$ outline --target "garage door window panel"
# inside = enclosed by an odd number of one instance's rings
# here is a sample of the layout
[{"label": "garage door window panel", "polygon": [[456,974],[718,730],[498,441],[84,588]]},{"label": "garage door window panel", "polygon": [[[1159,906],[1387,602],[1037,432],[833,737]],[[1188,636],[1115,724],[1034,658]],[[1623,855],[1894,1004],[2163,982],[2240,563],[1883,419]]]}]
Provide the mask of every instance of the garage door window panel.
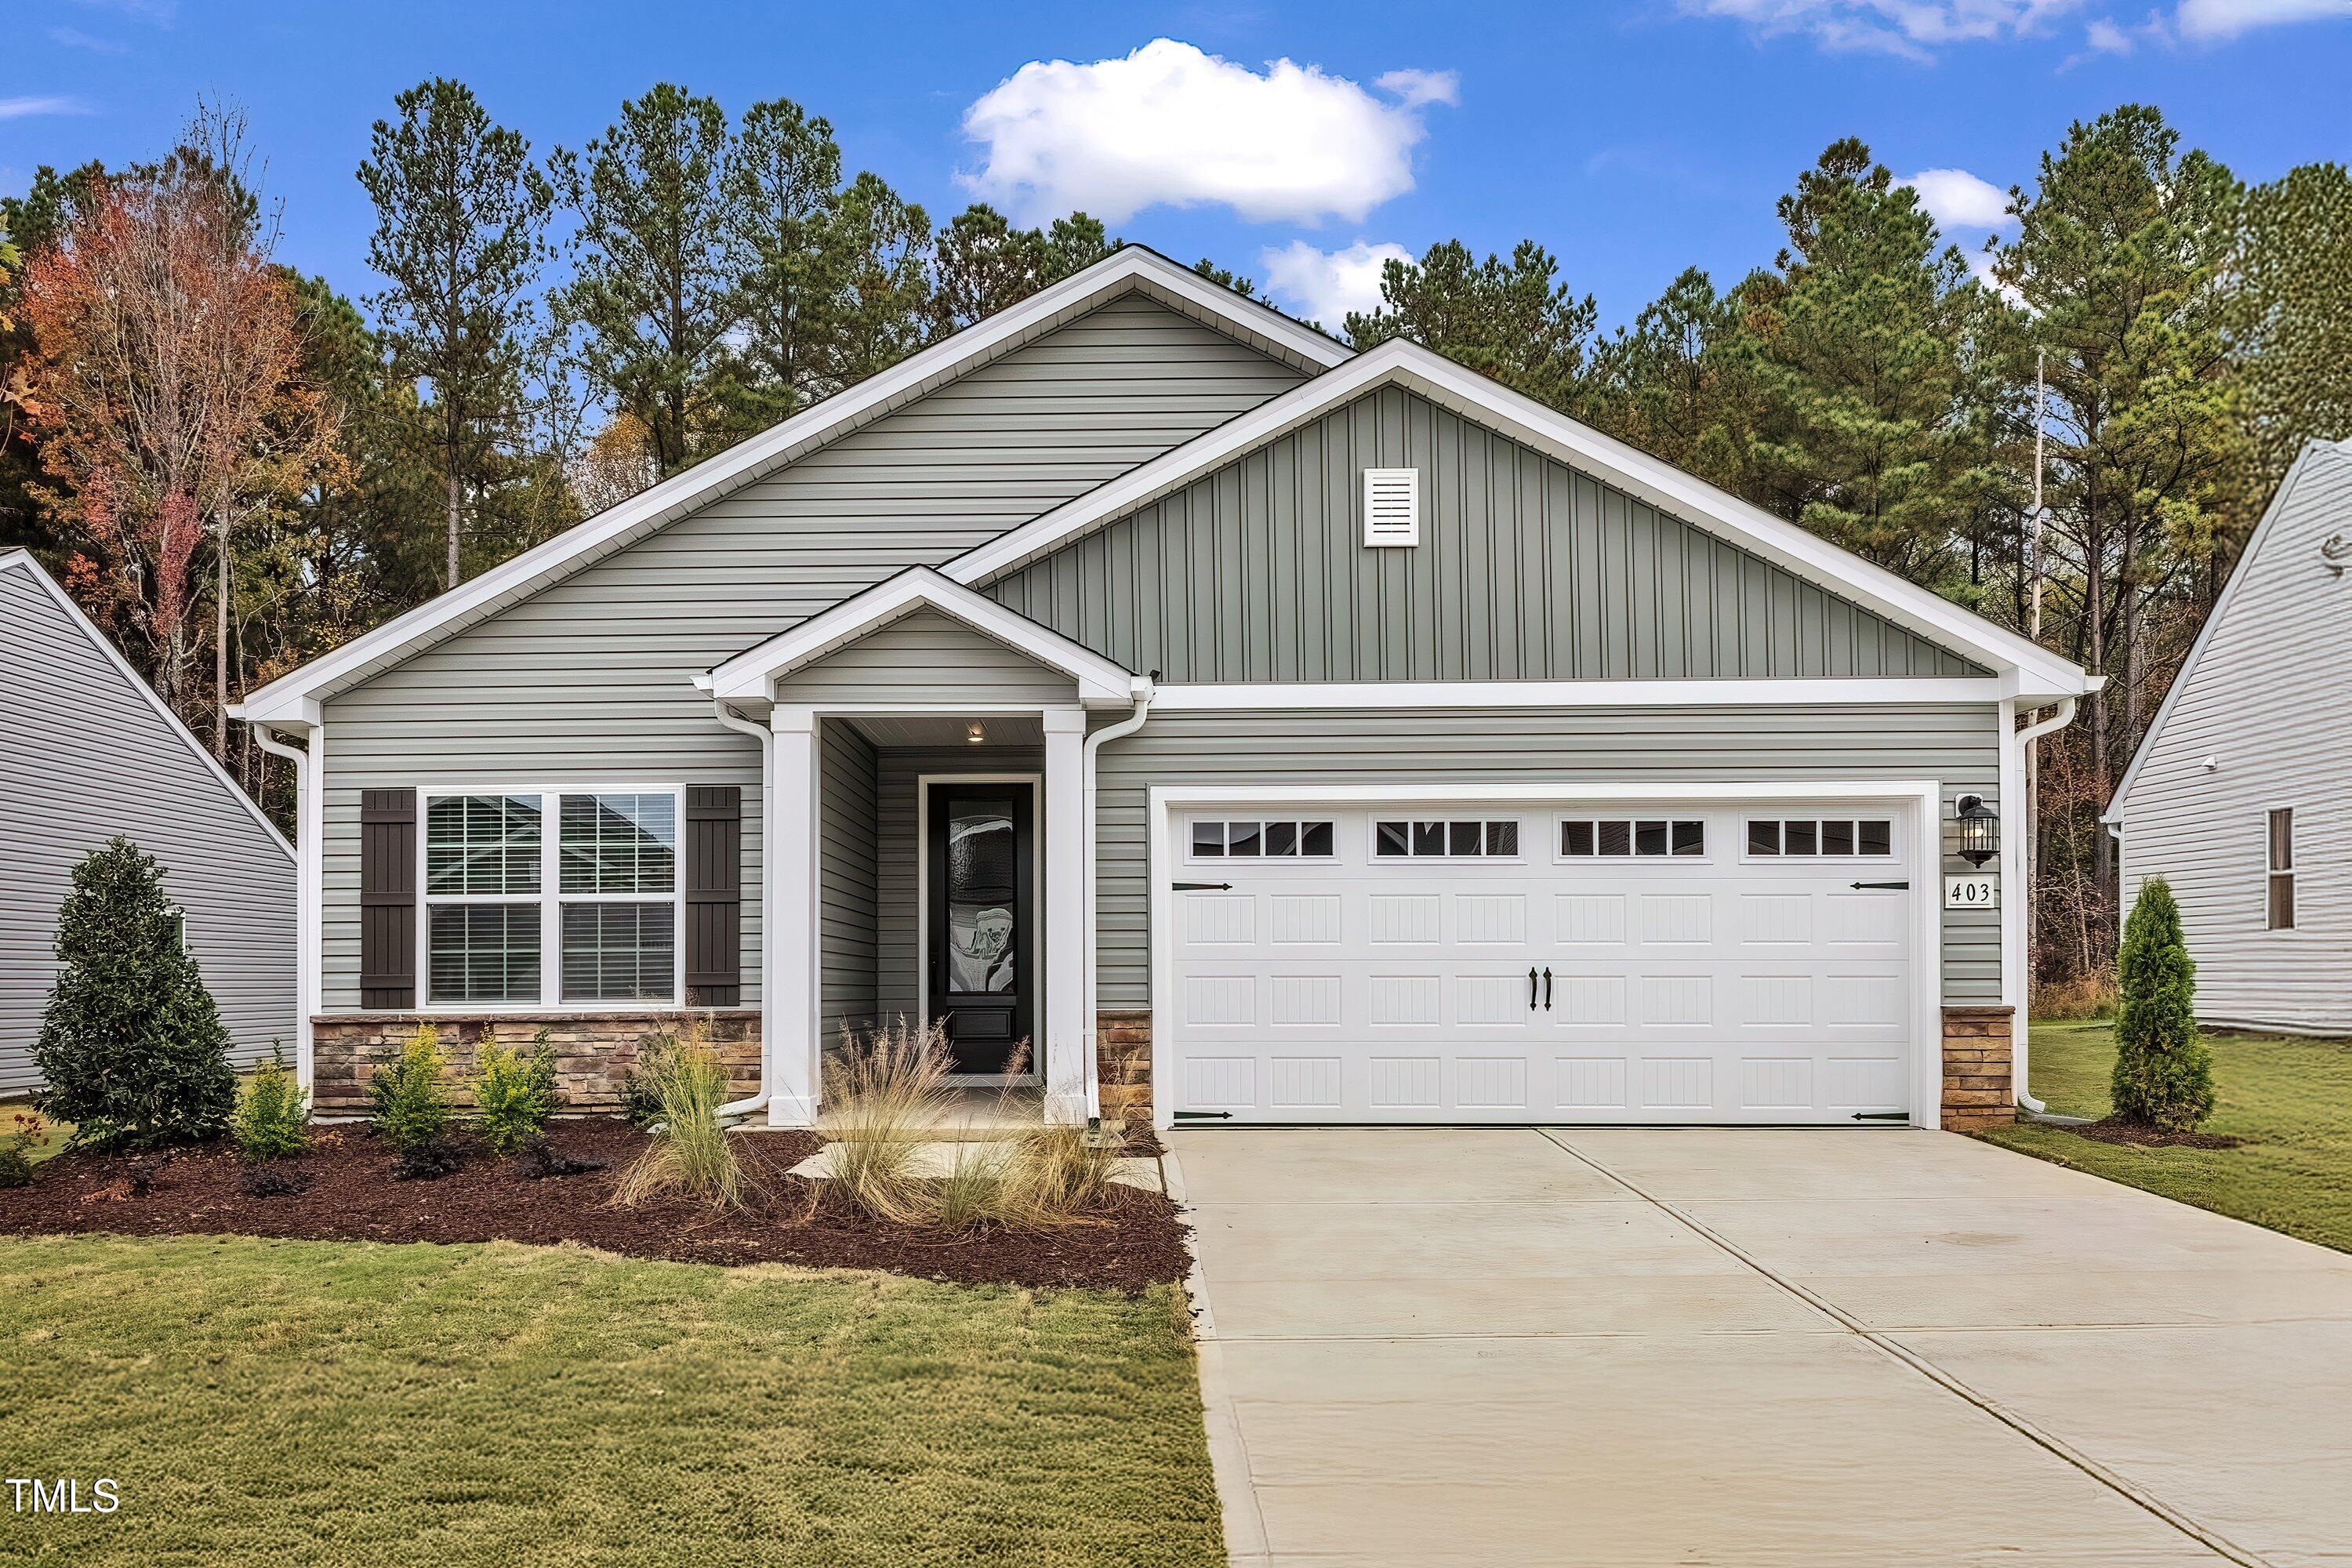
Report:
[{"label": "garage door window panel", "polygon": [[1884,817],[1838,817],[1834,818],[1750,818],[1746,821],[1745,849],[1746,858],[1891,858],[1894,853],[1892,819]]},{"label": "garage door window panel", "polygon": [[1194,860],[1215,859],[1328,860],[1334,858],[1334,825],[1329,819],[1202,819],[1191,824],[1187,841],[1190,858]]},{"label": "garage door window panel", "polygon": [[1605,858],[1704,858],[1707,836],[1704,819],[1684,818],[1566,818],[1559,823],[1559,855],[1563,859]]},{"label": "garage door window panel", "polygon": [[1477,819],[1414,818],[1375,820],[1372,839],[1373,858],[1439,860],[1497,859],[1515,860],[1519,857],[1519,823],[1515,819]]}]

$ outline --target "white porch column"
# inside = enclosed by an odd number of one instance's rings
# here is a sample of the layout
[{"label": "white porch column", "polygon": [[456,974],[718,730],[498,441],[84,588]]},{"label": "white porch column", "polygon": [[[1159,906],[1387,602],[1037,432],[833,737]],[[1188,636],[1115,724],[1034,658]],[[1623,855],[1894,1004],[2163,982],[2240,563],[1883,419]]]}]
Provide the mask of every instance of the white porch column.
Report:
[{"label": "white porch column", "polygon": [[819,808],[819,721],[812,708],[778,705],[772,710],[772,784],[762,847],[771,891],[763,984],[769,989],[766,1015],[775,1037],[766,1042],[770,1077],[769,1125],[782,1127],[812,1127],[817,1112],[822,1037],[820,1020],[818,812]]},{"label": "white porch column", "polygon": [[1043,896],[1044,1016],[1042,1056],[1047,1119],[1057,1121],[1084,1122],[1093,1064],[1087,1059],[1087,1022],[1084,1016],[1085,921],[1083,752],[1087,716],[1081,708],[1053,708],[1044,710],[1045,786],[1040,817],[1045,867]]}]

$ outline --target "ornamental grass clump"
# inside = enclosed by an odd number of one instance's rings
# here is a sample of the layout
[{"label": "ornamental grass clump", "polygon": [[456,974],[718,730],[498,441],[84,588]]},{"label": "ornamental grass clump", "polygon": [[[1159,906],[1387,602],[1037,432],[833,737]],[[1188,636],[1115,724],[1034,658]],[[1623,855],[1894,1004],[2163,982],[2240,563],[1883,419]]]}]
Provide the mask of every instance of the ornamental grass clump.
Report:
[{"label": "ornamental grass clump", "polygon": [[[916,1029],[902,1016],[863,1037],[845,1026],[842,1043],[826,1065],[824,1131],[831,1188],[859,1213],[885,1223],[908,1225],[929,1222],[937,1214],[937,1186],[919,1173],[922,1144],[936,1137],[954,1101],[944,1082],[951,1060],[942,1026]],[[960,1208],[989,1177],[976,1159],[956,1181]]]},{"label": "ornamental grass clump", "polygon": [[419,1024],[396,1061],[377,1070],[371,1082],[371,1131],[394,1147],[400,1157],[395,1176],[427,1179],[456,1170],[458,1161],[454,1141],[455,1121],[446,1085],[449,1064],[434,1024]]},{"label": "ornamental grass clump", "polygon": [[477,1068],[471,1086],[478,1111],[474,1130],[484,1147],[492,1154],[503,1157],[519,1155],[544,1144],[550,1121],[562,1103],[550,1029],[539,1028],[529,1057],[499,1044],[493,1026],[486,1026],[478,1053]]},{"label": "ornamental grass clump", "polygon": [[698,1027],[686,1036],[664,1040],[658,1050],[649,1053],[648,1087],[661,1112],[648,1145],[622,1174],[612,1197],[614,1204],[630,1207],[657,1197],[682,1194],[719,1208],[741,1208],[747,1187],[740,1164],[719,1112],[729,1100],[728,1072]]},{"label": "ornamental grass clump", "polygon": [[288,1158],[301,1152],[308,1144],[308,1097],[283,1059],[282,1049],[274,1046],[271,1058],[261,1065],[241,1091],[231,1131],[245,1160],[257,1163]]},{"label": "ornamental grass clump", "polygon": [[2117,958],[2120,997],[2115,1027],[2117,1050],[2111,1085],[2115,1115],[2121,1121],[2170,1132],[2190,1131],[2211,1112],[2215,1100],[2210,1052],[2197,1030],[2193,1011],[2195,967],[2186,947],[2178,905],[2166,880],[2153,878],[2143,885],[2126,925]]},{"label": "ornamental grass clump", "polygon": [[226,1058],[227,1036],[194,960],[183,942],[181,916],[165,893],[158,862],[120,836],[79,861],[58,914],[54,951],[59,965],[32,1056],[47,1086],[33,1097],[38,1111],[72,1126],[67,1147],[136,1151],[214,1138],[227,1130],[237,1102],[237,1079]]},{"label": "ornamental grass clump", "polygon": [[1051,1124],[1030,1130],[1018,1140],[1011,1173],[1018,1195],[1017,1205],[1035,1224],[1068,1223],[1101,1208],[1108,1198],[1116,1155],[1107,1142],[1074,1124]]}]

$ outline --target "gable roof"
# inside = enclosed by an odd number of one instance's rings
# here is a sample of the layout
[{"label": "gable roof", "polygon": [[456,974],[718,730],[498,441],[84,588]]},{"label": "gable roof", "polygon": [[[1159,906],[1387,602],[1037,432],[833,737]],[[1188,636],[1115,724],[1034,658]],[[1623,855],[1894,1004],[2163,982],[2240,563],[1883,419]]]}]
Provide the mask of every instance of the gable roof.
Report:
[{"label": "gable roof", "polygon": [[750,483],[1118,298],[1138,292],[1312,375],[1349,359],[1352,350],[1259,302],[1249,300],[1144,247],[1128,247],[598,515],[259,689],[231,712],[250,722],[299,725],[316,721],[316,703],[451,637]]},{"label": "gable roof", "polygon": [[2200,631],[2100,817],[2103,822],[2119,822],[2127,795],[2187,688],[2211,638],[2232,605],[2251,566],[2283,518],[2288,515],[2302,483],[2315,462],[2322,460],[2352,461],[2352,441],[2330,442],[2309,440],[2303,446],[2251,535],[2243,553]]},{"label": "gable roof", "polygon": [[2075,664],[1811,532],[1403,339],[1394,339],[947,563],[942,573],[957,582],[977,587],[1139,509],[1355,398],[1387,385],[1401,386],[1635,495],[1676,518],[1728,541],[2000,673],[2016,696],[2054,699],[2089,690],[2089,678]]},{"label": "gable roof", "polygon": [[261,826],[273,845],[293,860],[293,847],[268,816],[98,626],[84,613],[67,592],[26,548],[0,551],[0,571],[21,571],[58,605],[83,637],[96,648],[164,723],[173,739],[199,761],[221,786]]},{"label": "gable roof", "polygon": [[770,696],[773,681],[899,619],[919,607],[929,606],[1041,664],[1072,676],[1081,700],[1097,703],[1127,702],[1137,687],[1136,678],[1120,665],[926,566],[911,567],[718,666],[696,682],[721,700],[763,700]]}]

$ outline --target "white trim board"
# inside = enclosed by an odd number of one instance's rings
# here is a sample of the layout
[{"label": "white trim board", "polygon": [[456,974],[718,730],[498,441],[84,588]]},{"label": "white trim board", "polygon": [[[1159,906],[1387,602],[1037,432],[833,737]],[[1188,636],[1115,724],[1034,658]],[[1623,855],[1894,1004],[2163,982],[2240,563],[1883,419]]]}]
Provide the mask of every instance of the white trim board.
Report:
[{"label": "white trim board", "polygon": [[[0,570],[20,568],[64,610],[86,639],[94,646],[168,726],[188,751],[195,756],[267,834],[290,862],[297,862],[297,851],[268,816],[98,626],[86,616],[67,592],[39,563],[27,549],[18,548],[0,552]],[[230,717],[242,717],[233,704]]]},{"label": "white trim board", "polygon": [[2013,678],[2021,694],[2055,698],[2089,689],[2085,673],[2067,660],[1808,531],[1402,339],[1394,339],[950,562],[942,571],[956,581],[978,586],[1146,505],[1355,398],[1388,385],[1402,386],[1629,492],[1933,640]]},{"label": "white trim board", "polygon": [[1375,784],[1345,786],[1155,785],[1148,793],[1147,840],[1152,1072],[1152,1125],[1163,1131],[1172,1126],[1169,1047],[1173,1025],[1166,1013],[1175,979],[1170,944],[1176,865],[1171,811],[1185,806],[1244,805],[1297,811],[1312,805],[1523,803],[1551,806],[1654,800],[1724,803],[1802,799],[1891,802],[1909,810],[1915,872],[1911,961],[1914,968],[1910,1124],[1932,1130],[1941,1125],[1942,1052],[1941,831],[1942,787],[1937,781],[1855,781],[1826,779],[1682,785],[1661,784],[1551,787],[1520,784]]},{"label": "white trim board", "polygon": [[324,699],[646,536],[703,505],[1117,298],[1139,291],[1313,374],[1349,360],[1353,351],[1258,302],[1251,301],[1153,251],[1128,245],[1109,257],[607,510],[267,685],[247,698],[241,717],[262,721],[292,720],[300,700]]},{"label": "white trim board", "polygon": [[[925,566],[907,569],[720,664],[697,681],[724,701],[772,699],[776,681],[892,624],[919,608],[930,608],[1030,659],[1072,678],[1082,700],[1108,703],[1131,701],[1137,680],[1124,667]],[[940,684],[952,688],[954,673],[943,671]]]},{"label": "white trim board", "polygon": [[1359,683],[1212,683],[1163,685],[1154,689],[1153,711],[1667,707],[1766,705],[1843,706],[1912,703],[1995,703],[2003,698],[2003,681],[1983,678],[1906,678],[1863,679],[1795,679],[1400,681]]}]

